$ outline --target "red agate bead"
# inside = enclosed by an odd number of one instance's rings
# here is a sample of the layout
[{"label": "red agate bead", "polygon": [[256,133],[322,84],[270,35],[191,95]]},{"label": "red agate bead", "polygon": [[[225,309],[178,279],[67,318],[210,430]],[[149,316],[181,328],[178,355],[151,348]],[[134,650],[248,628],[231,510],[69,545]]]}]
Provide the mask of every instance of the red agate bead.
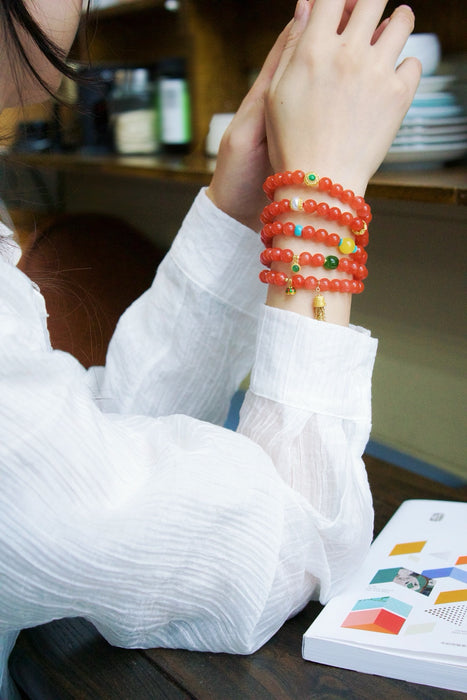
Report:
[{"label": "red agate bead", "polygon": [[296,274],[292,276],[292,284],[295,288],[299,288],[303,287],[305,282],[305,278],[301,275],[300,274]]},{"label": "red agate bead", "polygon": [[324,177],[319,179],[318,188],[319,190],[324,191],[329,191],[332,186],[332,182],[330,178]]},{"label": "red agate bead", "polygon": [[329,220],[333,221],[337,221],[339,218],[341,214],[341,210],[337,207],[332,207],[329,209],[328,216]]},{"label": "red agate bead", "polygon": [[303,202],[303,210],[307,213],[313,213],[316,211],[317,205],[316,201],[312,199],[308,199]]},{"label": "red agate bead", "polygon": [[283,227],[281,222],[277,221],[276,221],[271,224],[271,231],[274,236],[282,233],[282,229]]},{"label": "red agate bead", "polygon": [[301,170],[297,170],[292,173],[292,183],[298,185],[303,184],[305,177],[305,172]]},{"label": "red agate bead", "polygon": [[330,192],[331,196],[335,197],[336,199],[340,199],[344,190],[344,189],[341,184],[336,183],[331,185]]},{"label": "red agate bead", "polygon": [[352,214],[349,212],[342,212],[339,218],[339,224],[343,226],[350,226],[353,220]]},{"label": "red agate bead", "polygon": [[341,280],[341,289],[340,291],[344,293],[350,293],[351,291],[351,280],[350,280],[345,279]]},{"label": "red agate bead", "polygon": [[320,216],[324,218],[328,216],[330,208],[328,204],[325,202],[320,202],[316,208],[316,213]]},{"label": "red agate bead", "polygon": [[313,238],[315,234],[315,230],[312,226],[308,225],[303,227],[302,232],[302,238],[307,239],[313,239]]},{"label": "red agate bead", "polygon": [[299,256],[299,263],[304,266],[313,264],[312,263],[312,254],[308,252],[302,252]]}]

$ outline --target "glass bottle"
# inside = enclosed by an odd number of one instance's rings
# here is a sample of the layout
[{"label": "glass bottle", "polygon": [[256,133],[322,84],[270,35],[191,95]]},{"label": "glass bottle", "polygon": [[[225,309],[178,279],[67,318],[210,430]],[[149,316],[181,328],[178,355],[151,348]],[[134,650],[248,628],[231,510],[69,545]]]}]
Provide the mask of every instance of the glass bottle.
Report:
[{"label": "glass bottle", "polygon": [[186,77],[185,60],[181,58],[164,59],[159,63],[158,100],[160,120],[160,140],[163,150],[168,153],[187,153],[189,149],[191,140],[191,111],[189,89]]}]

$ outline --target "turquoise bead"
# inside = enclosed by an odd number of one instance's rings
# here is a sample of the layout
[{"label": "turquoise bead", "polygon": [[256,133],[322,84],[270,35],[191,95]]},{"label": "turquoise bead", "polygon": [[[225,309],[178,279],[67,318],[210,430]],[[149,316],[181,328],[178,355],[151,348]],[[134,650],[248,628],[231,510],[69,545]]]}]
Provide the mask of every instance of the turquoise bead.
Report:
[{"label": "turquoise bead", "polygon": [[294,236],[299,237],[301,237],[302,233],[302,229],[303,227],[299,225],[296,225],[294,231]]}]

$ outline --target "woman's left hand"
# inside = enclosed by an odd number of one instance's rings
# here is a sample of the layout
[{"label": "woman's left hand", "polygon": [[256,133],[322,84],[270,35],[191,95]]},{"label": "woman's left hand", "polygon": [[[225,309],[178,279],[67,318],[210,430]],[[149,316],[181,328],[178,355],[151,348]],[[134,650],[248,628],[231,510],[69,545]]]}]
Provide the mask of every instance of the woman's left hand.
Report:
[{"label": "woman's left hand", "polygon": [[221,141],[215,171],[207,193],[217,207],[235,219],[254,230],[260,230],[260,213],[266,202],[261,186],[270,172],[270,167],[266,138],[264,104],[265,97],[280,60],[284,48],[288,43],[295,22],[291,21],[279,36],[268,56],[258,77],[239,108]]}]

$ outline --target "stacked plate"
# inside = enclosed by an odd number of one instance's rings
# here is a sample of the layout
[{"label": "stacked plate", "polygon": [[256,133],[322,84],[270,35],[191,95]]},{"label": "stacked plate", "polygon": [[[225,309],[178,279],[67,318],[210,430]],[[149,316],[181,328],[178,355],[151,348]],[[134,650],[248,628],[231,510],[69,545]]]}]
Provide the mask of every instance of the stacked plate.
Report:
[{"label": "stacked plate", "polygon": [[446,162],[462,158],[467,152],[467,116],[452,90],[456,77],[448,75],[423,76],[413,102],[385,159],[384,165],[394,165],[408,167],[438,167]]}]

